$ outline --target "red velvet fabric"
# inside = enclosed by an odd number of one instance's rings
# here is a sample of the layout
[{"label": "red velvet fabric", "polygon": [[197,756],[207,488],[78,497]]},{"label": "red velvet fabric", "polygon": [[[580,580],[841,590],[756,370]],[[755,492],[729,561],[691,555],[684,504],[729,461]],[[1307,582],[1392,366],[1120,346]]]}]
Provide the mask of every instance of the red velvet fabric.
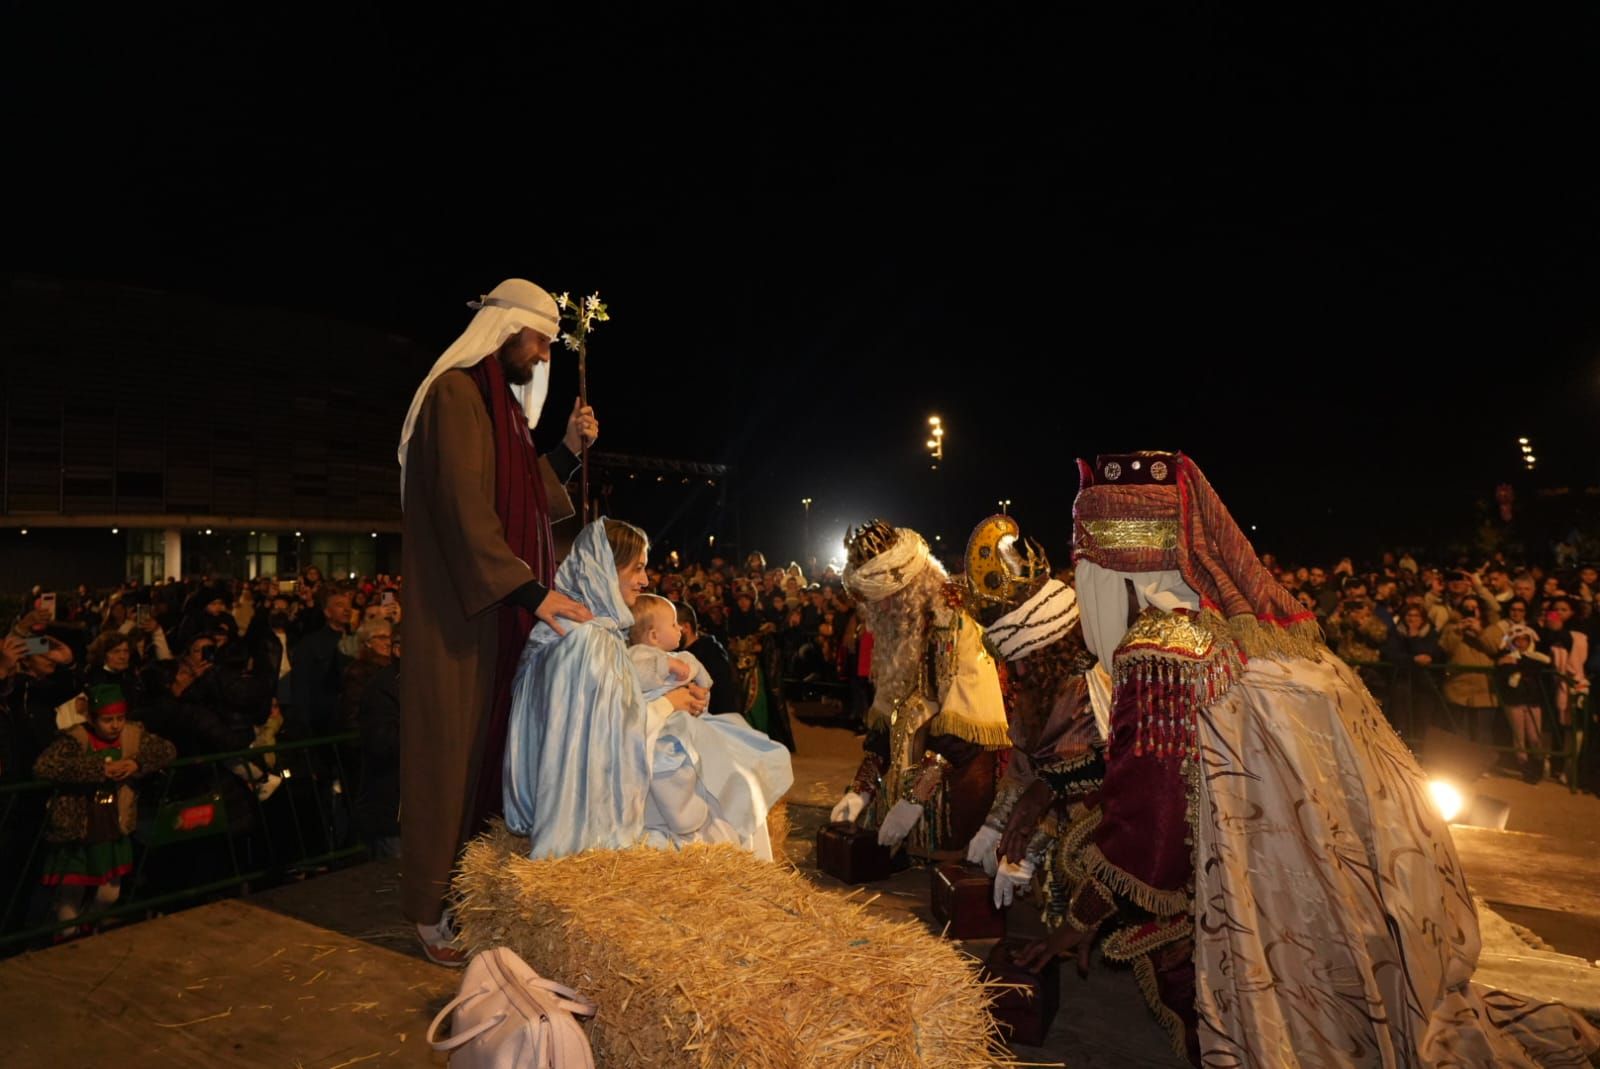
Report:
[{"label": "red velvet fabric", "polygon": [[[508,548],[529,566],[535,580],[547,587],[553,582],[555,564],[548,504],[535,446],[522,407],[512,394],[497,357],[492,354],[469,369],[490,414],[493,428],[495,460],[495,507]],[[495,679],[487,736],[487,750],[482,754],[469,828],[475,829],[502,811],[504,747],[516,667],[535,620],[534,614],[507,602],[499,608]]]},{"label": "red velvet fabric", "polygon": [[1177,756],[1135,755],[1139,720],[1149,714],[1164,718],[1181,712],[1166,692],[1176,688],[1122,686],[1114,696],[1109,752],[1103,790],[1097,795],[1103,816],[1092,837],[1105,859],[1139,881],[1159,891],[1185,891],[1192,877],[1192,848],[1188,842],[1186,781],[1181,771],[1183,763]]}]

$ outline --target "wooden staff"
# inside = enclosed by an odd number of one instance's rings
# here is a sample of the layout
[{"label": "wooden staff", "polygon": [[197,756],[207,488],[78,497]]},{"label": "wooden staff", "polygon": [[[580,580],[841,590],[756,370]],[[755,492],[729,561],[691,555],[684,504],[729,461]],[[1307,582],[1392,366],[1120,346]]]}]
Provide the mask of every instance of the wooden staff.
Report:
[{"label": "wooden staff", "polygon": [[[581,523],[586,526],[590,519],[590,501],[588,444],[586,436],[580,432],[580,490],[581,498],[580,513]],[[578,347],[579,398],[580,410],[588,406],[586,371],[586,338],[580,335]]]}]

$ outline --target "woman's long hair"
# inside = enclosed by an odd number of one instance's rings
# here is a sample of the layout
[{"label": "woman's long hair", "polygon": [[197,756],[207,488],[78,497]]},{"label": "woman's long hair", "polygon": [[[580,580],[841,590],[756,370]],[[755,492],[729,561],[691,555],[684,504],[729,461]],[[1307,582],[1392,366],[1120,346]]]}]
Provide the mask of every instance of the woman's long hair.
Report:
[{"label": "woman's long hair", "polygon": [[648,548],[649,542],[648,537],[642,529],[624,521],[608,518],[605,521],[605,533],[613,554],[615,564],[619,571],[632,565],[644,555]]}]

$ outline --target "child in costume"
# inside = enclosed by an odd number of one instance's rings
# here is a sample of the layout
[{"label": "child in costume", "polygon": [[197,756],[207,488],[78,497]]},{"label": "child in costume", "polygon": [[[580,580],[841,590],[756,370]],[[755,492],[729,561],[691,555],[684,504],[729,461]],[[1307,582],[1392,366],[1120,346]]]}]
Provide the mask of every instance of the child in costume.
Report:
[{"label": "child in costume", "polygon": [[119,899],[123,877],[132,870],[133,851],[131,838],[136,822],[135,779],[162,768],[177,757],[173,744],[127,720],[127,703],[119,686],[100,685],[89,688],[88,723],[70,726],[34,762],[34,775],[59,784],[49,803],[45,840],[51,844],[40,882],[55,889],[55,913],[58,921],[69,922],[82,914],[91,899],[95,908],[107,908]]}]

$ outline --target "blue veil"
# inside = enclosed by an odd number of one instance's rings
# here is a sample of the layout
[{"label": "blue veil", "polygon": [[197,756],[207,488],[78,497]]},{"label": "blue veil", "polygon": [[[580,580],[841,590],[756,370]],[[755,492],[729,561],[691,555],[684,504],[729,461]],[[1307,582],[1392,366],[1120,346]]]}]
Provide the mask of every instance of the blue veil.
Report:
[{"label": "blue veil", "polygon": [[642,836],[651,771],[646,702],[627,654],[626,633],[634,618],[622,598],[617,568],[601,517],[584,527],[556,575],[553,588],[587,605],[596,618],[583,624],[566,623],[564,637],[540,621],[528,639],[514,686],[504,766],[504,803],[506,822],[513,832],[530,837],[532,858],[564,856],[595,848],[617,849],[632,845]]}]

